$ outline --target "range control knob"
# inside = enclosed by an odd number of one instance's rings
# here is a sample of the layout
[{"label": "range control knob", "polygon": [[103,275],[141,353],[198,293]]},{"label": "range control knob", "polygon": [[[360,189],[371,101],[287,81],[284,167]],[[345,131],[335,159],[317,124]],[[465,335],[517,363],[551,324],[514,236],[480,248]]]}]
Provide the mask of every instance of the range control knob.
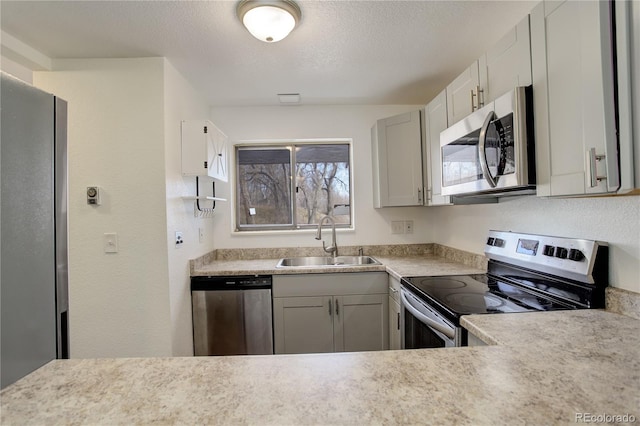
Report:
[{"label": "range control knob", "polygon": [[571,260],[576,261],[582,261],[585,257],[583,253],[579,250],[575,249],[570,249],[568,254],[568,258]]},{"label": "range control knob", "polygon": [[492,246],[494,245],[495,239],[491,237],[489,237],[486,244]]},{"label": "range control knob", "polygon": [[545,245],[543,249],[543,255],[553,257],[555,252],[555,246]]},{"label": "range control knob", "polygon": [[493,245],[497,247],[504,247],[505,243],[505,241],[504,240],[499,238],[495,238],[494,243]]},{"label": "range control knob", "polygon": [[566,248],[561,247],[557,247],[555,251],[555,257],[563,259],[566,259],[568,255],[568,252]]}]

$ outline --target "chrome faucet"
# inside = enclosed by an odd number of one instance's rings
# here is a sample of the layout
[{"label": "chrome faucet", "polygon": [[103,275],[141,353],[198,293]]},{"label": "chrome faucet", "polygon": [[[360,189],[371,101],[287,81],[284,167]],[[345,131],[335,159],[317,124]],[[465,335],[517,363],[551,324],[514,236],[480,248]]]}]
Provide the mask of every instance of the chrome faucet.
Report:
[{"label": "chrome faucet", "polygon": [[327,220],[331,222],[332,230],[332,246],[326,247],[325,243],[326,242],[322,241],[324,251],[331,254],[333,258],[338,257],[338,249],[336,241],[336,226],[334,218],[326,214],[320,221],[318,225],[317,233],[315,239],[320,241],[322,238],[321,231],[322,233],[322,227],[323,223]]}]

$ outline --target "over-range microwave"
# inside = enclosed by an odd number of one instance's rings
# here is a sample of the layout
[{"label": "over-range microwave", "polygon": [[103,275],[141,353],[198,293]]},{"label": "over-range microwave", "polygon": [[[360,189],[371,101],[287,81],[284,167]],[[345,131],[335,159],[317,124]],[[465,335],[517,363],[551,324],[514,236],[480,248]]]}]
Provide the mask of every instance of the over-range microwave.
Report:
[{"label": "over-range microwave", "polygon": [[499,97],[442,132],[440,138],[442,169],[442,195],[518,195],[535,193],[535,159],[532,90],[531,86],[519,87]]}]

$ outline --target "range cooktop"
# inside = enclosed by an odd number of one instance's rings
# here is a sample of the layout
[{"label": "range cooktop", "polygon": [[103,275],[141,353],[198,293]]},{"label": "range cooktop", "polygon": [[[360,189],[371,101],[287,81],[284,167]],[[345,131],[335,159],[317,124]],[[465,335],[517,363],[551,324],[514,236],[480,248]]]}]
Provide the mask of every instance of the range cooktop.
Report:
[{"label": "range cooktop", "polygon": [[418,297],[432,305],[456,323],[461,315],[470,314],[545,311],[568,309],[604,308],[604,294],[608,273],[608,248],[606,243],[595,241],[497,231],[490,231],[485,247],[485,254],[489,259],[487,274],[444,276],[402,277],[402,284]]},{"label": "range cooktop", "polygon": [[497,313],[521,312],[547,310],[572,309],[572,306],[550,298],[541,296],[504,281],[499,280],[487,275],[462,275],[458,276],[412,277],[402,279],[404,283],[409,285],[413,291],[422,297],[436,303],[442,309],[446,310],[449,315],[456,317],[467,314]]}]

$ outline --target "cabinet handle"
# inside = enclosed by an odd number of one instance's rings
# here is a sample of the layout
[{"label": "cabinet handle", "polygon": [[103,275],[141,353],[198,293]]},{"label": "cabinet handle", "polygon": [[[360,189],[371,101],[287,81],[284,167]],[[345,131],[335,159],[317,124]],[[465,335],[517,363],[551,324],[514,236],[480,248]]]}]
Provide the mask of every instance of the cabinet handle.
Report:
[{"label": "cabinet handle", "polygon": [[472,112],[475,111],[476,108],[474,102],[474,97],[476,96],[473,89],[469,92],[471,92],[471,99],[470,97],[471,103],[471,110]]},{"label": "cabinet handle", "polygon": [[330,316],[332,316],[332,302],[333,301],[329,300],[329,309],[328,311]]},{"label": "cabinet handle", "polygon": [[389,289],[389,290],[392,294],[396,294],[398,291],[398,290],[390,286]]},{"label": "cabinet handle", "polygon": [[420,188],[418,188],[418,204],[423,204],[422,195],[422,189]]},{"label": "cabinet handle", "polygon": [[400,330],[400,314],[398,311],[397,316],[397,330]]},{"label": "cabinet handle", "polygon": [[[480,88],[479,84],[477,87],[476,85],[476,94],[478,106],[477,107],[478,109],[484,106],[484,90]],[[479,95],[482,94],[482,97]]]},{"label": "cabinet handle", "polygon": [[[476,88],[471,90],[471,110],[472,112],[484,106],[484,100],[482,95],[482,101],[480,96],[481,92],[483,94],[484,90],[480,88],[479,84]],[[474,99],[475,97],[477,102],[474,103]]]},{"label": "cabinet handle", "polygon": [[597,176],[597,162],[602,160],[607,157],[604,155],[597,155],[595,148],[591,148],[591,149],[587,151],[587,155],[589,164],[590,180],[590,187],[592,188],[597,187],[600,181],[608,179],[606,176]]},{"label": "cabinet handle", "polygon": [[336,299],[335,306],[336,304],[335,308],[336,316],[339,316],[339,301],[337,300]]}]

